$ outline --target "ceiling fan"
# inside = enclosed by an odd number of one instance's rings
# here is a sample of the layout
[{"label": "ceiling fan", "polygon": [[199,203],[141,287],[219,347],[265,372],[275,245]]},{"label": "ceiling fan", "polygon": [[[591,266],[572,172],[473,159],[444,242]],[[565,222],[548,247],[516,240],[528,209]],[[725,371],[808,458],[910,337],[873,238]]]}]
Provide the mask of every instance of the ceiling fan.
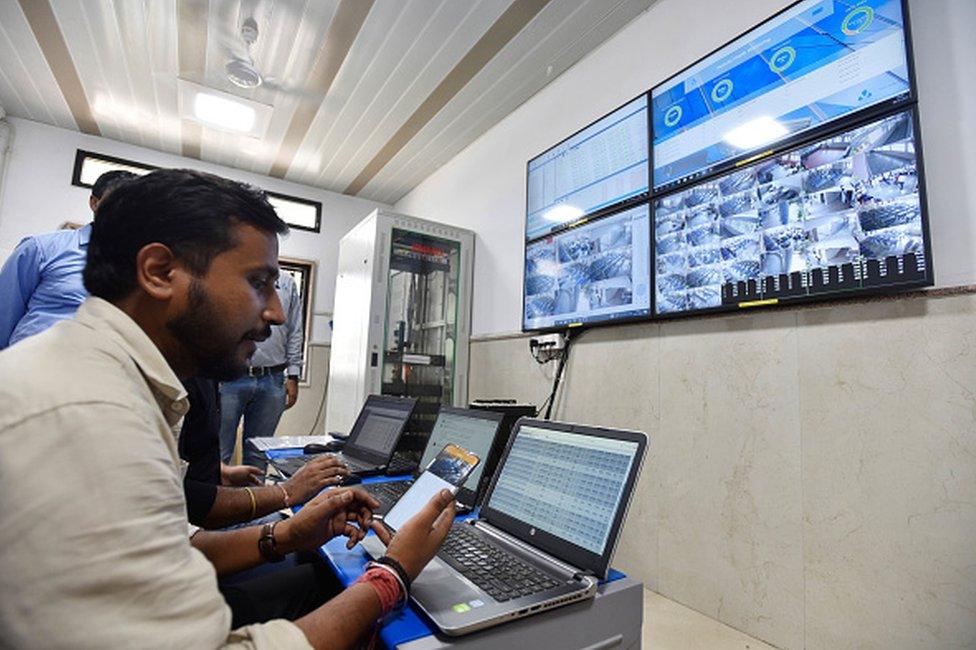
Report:
[{"label": "ceiling fan", "polygon": [[246,89],[254,89],[266,82],[254,62],[251,49],[258,38],[259,32],[257,23],[253,17],[247,17],[242,21],[239,35],[243,47],[243,51],[228,48],[229,59],[224,68],[227,79],[236,86]]}]

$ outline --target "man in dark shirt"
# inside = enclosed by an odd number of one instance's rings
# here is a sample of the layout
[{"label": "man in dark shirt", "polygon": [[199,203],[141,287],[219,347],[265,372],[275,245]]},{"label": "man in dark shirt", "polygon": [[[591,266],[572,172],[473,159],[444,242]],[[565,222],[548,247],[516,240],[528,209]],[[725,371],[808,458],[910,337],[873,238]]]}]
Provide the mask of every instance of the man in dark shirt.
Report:
[{"label": "man in dark shirt", "polygon": [[183,422],[179,440],[179,456],[189,464],[183,481],[189,521],[195,525],[211,529],[247,522],[274,512],[282,508],[304,503],[326,487],[337,485],[348,472],[344,464],[333,456],[324,456],[313,461],[283,484],[267,486],[261,485],[259,469],[246,466],[229,467],[221,464],[219,435],[220,425],[220,401],[217,391],[217,383],[209,379],[191,378],[182,382],[189,395],[190,408]]}]

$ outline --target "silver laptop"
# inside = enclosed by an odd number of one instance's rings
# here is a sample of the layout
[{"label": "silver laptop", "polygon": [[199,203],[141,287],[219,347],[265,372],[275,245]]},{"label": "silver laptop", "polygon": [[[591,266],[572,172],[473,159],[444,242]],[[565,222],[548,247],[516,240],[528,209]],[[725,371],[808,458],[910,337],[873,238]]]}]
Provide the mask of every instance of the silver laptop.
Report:
[{"label": "silver laptop", "polygon": [[[414,602],[446,635],[460,635],[592,597],[601,578],[606,578],[645,455],[647,439],[644,433],[526,419],[518,420],[485,500],[480,519],[469,522],[455,522],[441,550],[414,582],[410,593]],[[372,535],[362,542],[367,553],[376,558],[386,551],[379,539]]]}]

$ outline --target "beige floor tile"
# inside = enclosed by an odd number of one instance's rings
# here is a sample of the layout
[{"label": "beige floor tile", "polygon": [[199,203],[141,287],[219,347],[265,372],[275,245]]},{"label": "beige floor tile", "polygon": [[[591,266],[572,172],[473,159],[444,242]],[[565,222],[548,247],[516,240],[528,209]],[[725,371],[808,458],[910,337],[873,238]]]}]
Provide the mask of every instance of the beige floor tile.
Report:
[{"label": "beige floor tile", "polygon": [[649,590],[645,590],[644,603],[644,614],[642,646],[644,650],[775,650],[774,646],[769,645],[680,604]]}]

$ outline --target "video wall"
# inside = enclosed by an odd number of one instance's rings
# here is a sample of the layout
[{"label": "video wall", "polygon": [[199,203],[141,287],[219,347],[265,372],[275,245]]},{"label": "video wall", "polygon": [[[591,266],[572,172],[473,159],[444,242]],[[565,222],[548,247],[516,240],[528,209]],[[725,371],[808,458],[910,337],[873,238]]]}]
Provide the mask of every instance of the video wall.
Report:
[{"label": "video wall", "polygon": [[[802,0],[528,162],[523,315],[524,332],[637,319],[662,318],[927,286],[933,283],[905,5],[903,0]],[[642,148],[636,122],[646,121]],[[602,150],[600,165],[593,163],[592,150]]]}]

